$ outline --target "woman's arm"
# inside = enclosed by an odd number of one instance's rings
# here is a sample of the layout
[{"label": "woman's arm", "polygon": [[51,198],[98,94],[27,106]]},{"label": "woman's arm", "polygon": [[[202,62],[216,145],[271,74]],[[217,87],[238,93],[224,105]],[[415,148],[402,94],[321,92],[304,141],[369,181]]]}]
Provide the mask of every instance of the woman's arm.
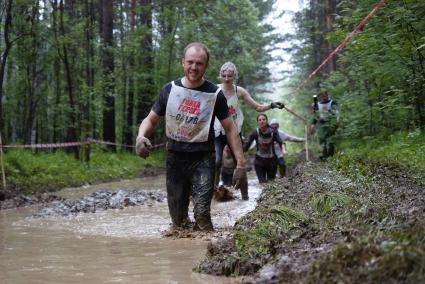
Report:
[{"label": "woman's arm", "polygon": [[237,87],[237,94],[239,99],[243,99],[250,107],[258,112],[263,112],[271,109],[274,107],[279,108],[283,108],[284,106],[283,104],[279,102],[264,104],[260,104],[255,101],[248,92],[247,90],[242,87],[238,86]]},{"label": "woman's arm", "polygon": [[255,138],[257,133],[255,129],[250,135],[247,142],[245,144],[244,142],[243,148],[244,152],[248,151],[251,145]]}]

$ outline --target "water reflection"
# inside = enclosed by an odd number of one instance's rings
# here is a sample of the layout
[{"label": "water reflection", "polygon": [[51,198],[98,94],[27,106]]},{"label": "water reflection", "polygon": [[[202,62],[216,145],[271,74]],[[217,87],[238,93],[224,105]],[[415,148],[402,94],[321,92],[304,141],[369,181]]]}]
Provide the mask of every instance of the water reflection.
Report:
[{"label": "water reflection", "polygon": [[[168,228],[170,221],[166,201],[152,206],[129,207],[122,210],[110,210],[64,217],[31,218],[38,208],[13,210],[0,212],[0,279],[5,283],[181,283],[232,283],[231,279],[219,278],[192,272],[192,267],[204,256],[207,241],[198,239],[169,239],[161,237],[161,232]],[[212,218],[216,228],[231,227],[240,216],[253,209],[260,190],[255,181],[250,180],[250,202],[238,200],[222,203],[212,203]],[[119,190],[164,189],[164,176],[155,178],[139,179],[64,190],[58,194],[68,198],[78,198],[100,189]]]}]

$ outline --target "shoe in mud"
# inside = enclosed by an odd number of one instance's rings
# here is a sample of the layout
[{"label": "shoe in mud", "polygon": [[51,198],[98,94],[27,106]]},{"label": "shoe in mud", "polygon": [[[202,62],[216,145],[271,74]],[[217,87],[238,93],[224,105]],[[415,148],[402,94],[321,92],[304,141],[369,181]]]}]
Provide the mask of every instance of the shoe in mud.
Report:
[{"label": "shoe in mud", "polygon": [[220,185],[216,190],[215,188],[214,194],[213,196],[214,200],[222,202],[227,201],[233,200],[234,198],[233,194],[226,186],[222,185]]},{"label": "shoe in mud", "polygon": [[245,185],[240,188],[240,189],[242,200],[249,200],[248,191],[248,187],[247,182]]},{"label": "shoe in mud", "polygon": [[214,231],[214,229],[211,220],[207,220],[206,218],[198,218],[195,223],[194,230],[203,231]]},{"label": "shoe in mud", "polygon": [[194,226],[194,222],[191,221],[189,217],[186,218],[186,219],[182,221],[181,226],[184,229],[192,229]]},{"label": "shoe in mud", "polygon": [[179,230],[192,229],[194,226],[194,222],[191,221],[189,217],[188,217],[185,219],[179,224],[172,223],[170,230]]}]

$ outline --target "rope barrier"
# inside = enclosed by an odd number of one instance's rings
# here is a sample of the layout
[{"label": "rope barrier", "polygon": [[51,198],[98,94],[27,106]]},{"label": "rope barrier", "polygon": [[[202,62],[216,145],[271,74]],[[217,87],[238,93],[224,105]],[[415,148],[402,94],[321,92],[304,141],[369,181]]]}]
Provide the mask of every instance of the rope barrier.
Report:
[{"label": "rope barrier", "polygon": [[[136,146],[132,145],[129,145],[116,143],[105,141],[93,139],[90,138],[85,141],[58,143],[31,144],[27,144],[19,145],[21,144],[9,145],[3,145],[1,142],[1,137],[0,139],[0,149],[7,148],[18,148],[22,149],[27,148],[33,149],[54,148],[60,148],[75,147],[85,145],[96,144],[111,145],[129,148],[133,148]],[[154,145],[149,149],[156,149],[165,146],[165,143],[162,143]]]},{"label": "rope barrier", "polygon": [[[332,52],[328,55],[314,71],[310,73],[306,79],[300,84],[299,83],[298,89],[302,89],[323,67],[330,60],[338,53],[355,34],[368,22],[370,18],[376,14],[378,10],[382,7],[386,0],[381,0],[375,7],[362,21]],[[306,158],[307,162],[309,160],[308,153],[308,130],[307,119],[297,114],[291,110],[286,107],[283,108],[304,122],[305,130],[305,140]]]},{"label": "rope barrier", "polygon": [[[2,176],[3,184],[3,189],[6,189],[6,180],[4,167],[3,154],[3,148],[13,148],[24,149],[28,148],[33,149],[44,149],[59,148],[76,147],[84,145],[97,144],[112,145],[129,148],[134,148],[134,145],[128,145],[99,140],[89,138],[85,141],[73,142],[40,144],[8,145],[2,145],[1,133],[0,135],[0,160]],[[149,149],[154,150],[163,147],[167,143],[162,143],[154,145]]]},{"label": "rope barrier", "polygon": [[385,2],[385,0],[381,0],[376,6],[363,20],[342,42],[337,46],[337,48],[332,51],[325,59],[314,71],[310,73],[306,79],[298,86],[298,89],[302,89],[312,78],[315,75],[322,69],[324,65],[336,55],[345,45],[368,21],[371,17],[375,15],[378,10],[382,7]]},{"label": "rope barrier", "polygon": [[284,109],[299,119],[303,121],[304,125],[304,133],[305,143],[304,143],[306,154],[306,161],[309,161],[308,144],[308,126],[307,119],[296,113],[290,109],[285,106]]}]

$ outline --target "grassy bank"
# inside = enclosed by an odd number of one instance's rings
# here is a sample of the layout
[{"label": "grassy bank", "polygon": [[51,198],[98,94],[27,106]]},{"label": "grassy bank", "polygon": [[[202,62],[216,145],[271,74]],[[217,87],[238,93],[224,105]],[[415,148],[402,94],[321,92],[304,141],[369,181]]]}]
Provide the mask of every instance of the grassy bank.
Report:
[{"label": "grassy bank", "polygon": [[130,152],[120,152],[114,153],[98,149],[93,149],[91,155],[91,159],[89,163],[82,162],[77,160],[71,155],[61,151],[51,152],[41,152],[33,153],[29,150],[18,150],[6,151],[4,159],[4,164],[7,186],[8,190],[17,191],[29,194],[29,193],[53,191],[69,186],[77,186],[89,183],[95,183],[125,178],[130,178],[141,176],[145,169],[164,167],[164,152],[160,150],[152,152],[151,156],[147,159],[142,159]]},{"label": "grassy bank", "polygon": [[290,178],[276,181],[267,185],[259,199],[257,208],[237,222],[230,237],[210,244],[205,258],[195,269],[208,274],[248,277],[245,282],[266,283],[422,283],[425,279],[425,248],[424,244],[425,226],[425,202],[423,198],[425,183],[423,172],[424,158],[423,134],[399,133],[385,140],[371,139],[347,143],[343,152],[327,162],[303,163],[296,166]]},{"label": "grassy bank", "polygon": [[366,159],[373,161],[393,164],[397,164],[421,175],[425,178],[425,134],[418,129],[416,131],[410,132],[398,132],[385,137],[380,136],[376,137],[364,137],[363,139],[355,140],[348,140],[342,143],[339,148],[341,154],[339,158],[340,160],[345,158]]}]

